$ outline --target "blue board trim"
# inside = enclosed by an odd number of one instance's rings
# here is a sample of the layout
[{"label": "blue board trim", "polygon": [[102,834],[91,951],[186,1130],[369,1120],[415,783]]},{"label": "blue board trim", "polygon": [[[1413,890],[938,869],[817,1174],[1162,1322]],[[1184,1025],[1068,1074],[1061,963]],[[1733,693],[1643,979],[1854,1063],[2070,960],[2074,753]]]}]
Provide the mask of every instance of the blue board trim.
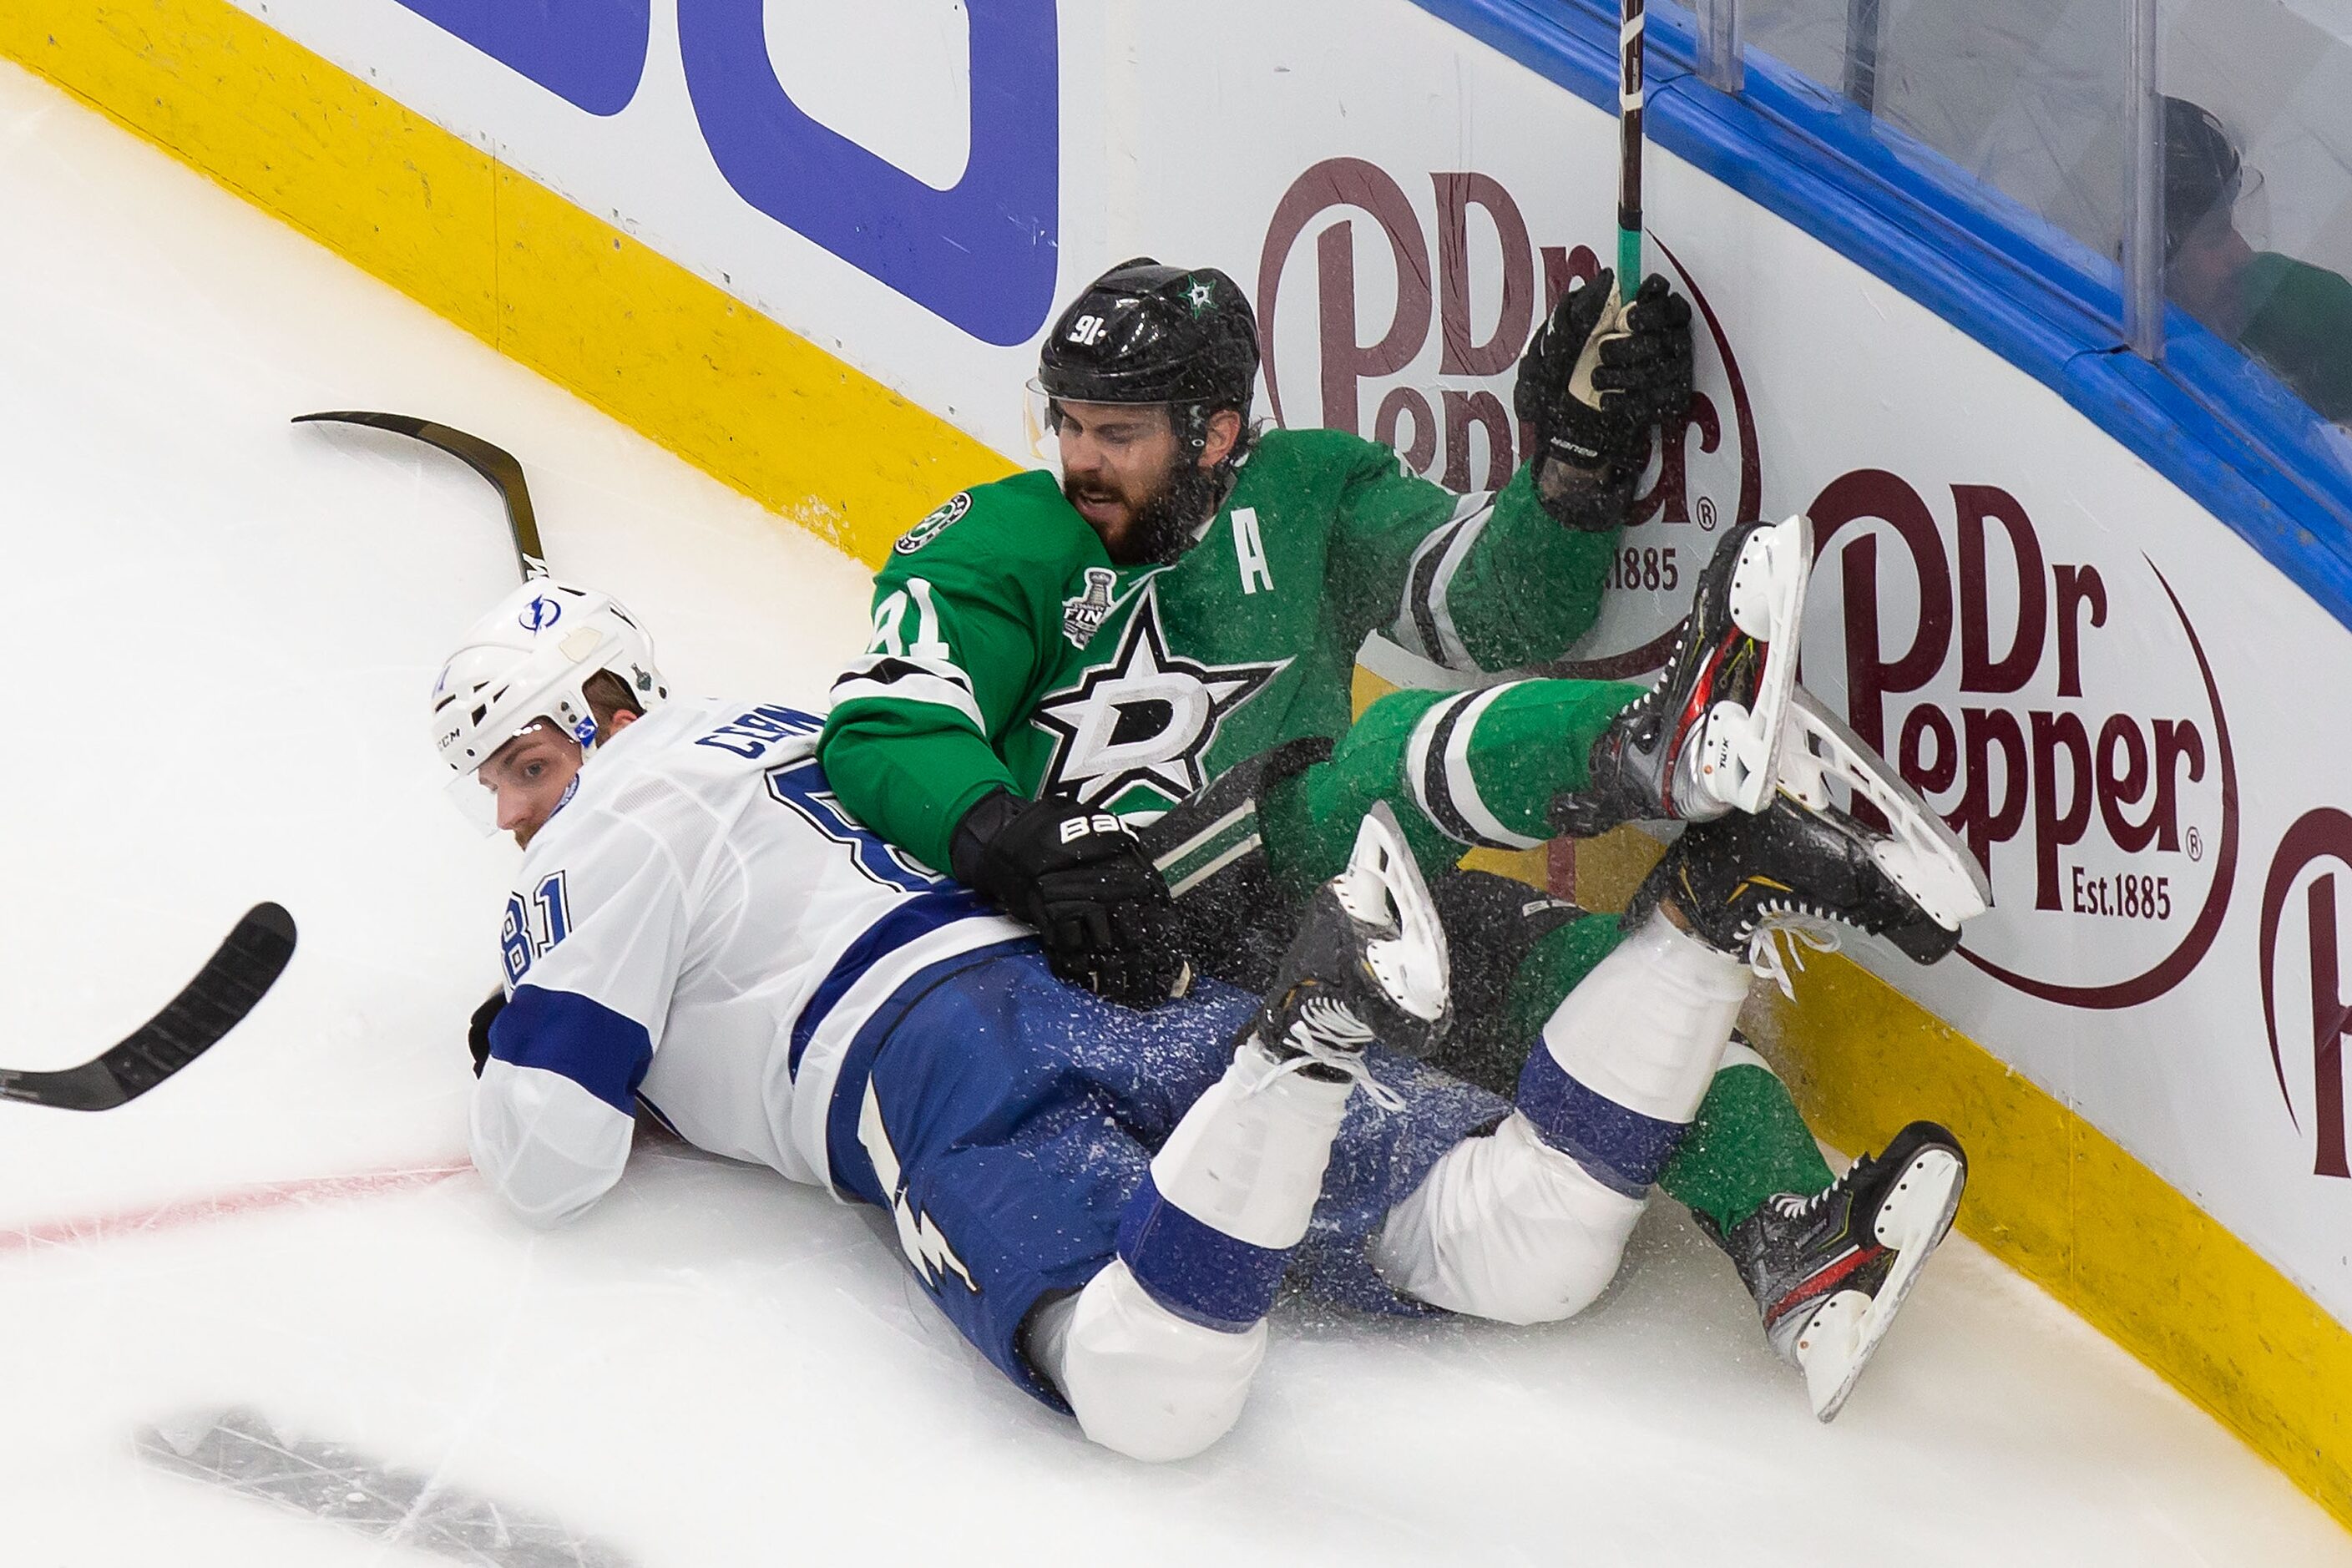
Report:
[{"label": "blue board trim", "polygon": [[[1696,77],[1694,39],[1679,14],[1660,9],[1647,15],[1650,140],[1829,246],[2041,382],[2227,525],[2343,624],[2352,627],[2352,469],[2329,461],[2308,415],[2239,354],[2176,310],[2168,313],[2166,363],[2153,366],[2121,348],[2119,291],[2111,267],[2042,220],[1981,187],[1932,151],[1867,118],[1769,57],[1749,52],[1744,92],[1727,97]],[[1586,0],[1412,0],[1414,5],[1613,114],[1617,14]]]}]

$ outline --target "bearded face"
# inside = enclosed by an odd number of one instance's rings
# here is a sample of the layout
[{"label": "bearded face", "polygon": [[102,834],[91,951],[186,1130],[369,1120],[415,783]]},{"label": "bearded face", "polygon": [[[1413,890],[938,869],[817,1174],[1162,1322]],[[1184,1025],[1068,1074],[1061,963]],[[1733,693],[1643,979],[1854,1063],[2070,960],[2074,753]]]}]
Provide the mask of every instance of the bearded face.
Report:
[{"label": "bearded face", "polygon": [[1195,455],[1180,437],[1167,406],[1146,405],[1055,404],[1055,416],[1065,496],[1101,538],[1113,561],[1123,565],[1173,563],[1191,546],[1199,530],[1213,518],[1230,481],[1221,464],[1231,449],[1238,416],[1214,416],[1206,448]]}]

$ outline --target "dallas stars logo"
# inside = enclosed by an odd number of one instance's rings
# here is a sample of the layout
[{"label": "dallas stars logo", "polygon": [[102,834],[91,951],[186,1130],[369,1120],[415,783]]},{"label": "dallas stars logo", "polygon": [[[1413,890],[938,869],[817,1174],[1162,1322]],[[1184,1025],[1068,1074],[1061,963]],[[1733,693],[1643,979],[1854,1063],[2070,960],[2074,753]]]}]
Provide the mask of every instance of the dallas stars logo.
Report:
[{"label": "dallas stars logo", "polygon": [[1193,279],[1189,284],[1187,291],[1191,310],[1196,318],[1210,308],[1213,302],[1213,285],[1206,279]]},{"label": "dallas stars logo", "polygon": [[1202,761],[1226,716],[1258,691],[1291,661],[1213,667],[1169,653],[1157,616],[1156,594],[1148,587],[1125,628],[1112,660],[1088,669],[1078,683],[1041,701],[1032,721],[1056,736],[1055,752],[1037,794],[1067,793],[1087,805],[1110,805],[1131,785],[1144,785],[1175,801],[1192,794],[1207,782]]}]

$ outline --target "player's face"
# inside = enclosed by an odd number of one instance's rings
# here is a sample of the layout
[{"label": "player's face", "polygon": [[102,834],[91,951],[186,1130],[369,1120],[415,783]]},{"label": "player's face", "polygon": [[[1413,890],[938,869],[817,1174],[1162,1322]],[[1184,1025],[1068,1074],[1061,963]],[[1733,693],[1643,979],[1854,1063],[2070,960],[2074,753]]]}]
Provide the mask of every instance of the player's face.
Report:
[{"label": "player's face", "polygon": [[1066,497],[1101,537],[1116,559],[1145,505],[1168,485],[1179,452],[1176,437],[1164,406],[1065,403],[1058,405],[1059,424],[1056,430]]},{"label": "player's face", "polygon": [[552,724],[541,721],[507,742],[479,767],[477,776],[481,784],[496,795],[498,828],[512,834],[519,845],[526,847],[554,813],[583,764],[583,749]]},{"label": "player's face", "polygon": [[2200,320],[2226,338],[2234,339],[2245,326],[2238,276],[2252,257],[2252,247],[2233,229],[2226,206],[2208,215],[2189,232],[2168,266],[2166,280],[2168,294]]}]

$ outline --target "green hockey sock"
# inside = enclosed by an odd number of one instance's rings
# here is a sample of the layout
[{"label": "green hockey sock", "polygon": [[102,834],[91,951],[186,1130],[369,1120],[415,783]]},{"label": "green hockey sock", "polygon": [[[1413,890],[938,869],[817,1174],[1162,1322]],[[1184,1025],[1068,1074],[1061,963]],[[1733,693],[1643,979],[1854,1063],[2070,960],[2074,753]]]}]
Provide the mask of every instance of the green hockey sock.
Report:
[{"label": "green hockey sock", "polygon": [[1674,1200],[1706,1217],[1726,1232],[1758,1211],[1770,1196],[1781,1193],[1814,1194],[1835,1180],[1784,1085],[1753,1053],[1735,1042],[1724,1066],[1716,1073],[1690,1128],[1658,1183]]},{"label": "green hockey sock", "polygon": [[1501,832],[1528,841],[1543,841],[1555,834],[1548,816],[1555,796],[1587,786],[1592,746],[1623,709],[1643,694],[1642,687],[1626,683],[1570,679],[1528,679],[1451,697],[1416,748],[1410,738],[1401,767],[1415,802],[1457,837],[1466,828],[1493,842]]},{"label": "green hockey sock", "polygon": [[1463,848],[1444,837],[1414,808],[1402,786],[1402,759],[1412,731],[1423,711],[1444,699],[1446,693],[1416,690],[1396,692],[1370,705],[1340,741],[1331,758],[1270,789],[1260,806],[1270,870],[1286,892],[1299,897],[1339,872],[1346,863],[1362,819],[1377,801],[1389,800],[1424,876],[1437,877],[1459,859]]},{"label": "green hockey sock", "polygon": [[1507,1016],[1511,1037],[1522,1042],[1535,1039],[1561,1000],[1623,939],[1617,915],[1588,914],[1549,931],[1537,941],[1521,960],[1512,978]]},{"label": "green hockey sock", "polygon": [[[1378,800],[1390,802],[1425,874],[1435,875],[1455,863],[1475,835],[1500,829],[1530,843],[1550,837],[1548,812],[1554,795],[1585,786],[1591,744],[1643,688],[1618,682],[1539,679],[1513,682],[1473,693],[1397,691],[1367,707],[1328,761],[1271,792],[1262,805],[1272,868],[1286,889],[1301,893],[1342,868],[1362,817]],[[1447,710],[1413,768],[1415,733],[1441,704]]]}]

